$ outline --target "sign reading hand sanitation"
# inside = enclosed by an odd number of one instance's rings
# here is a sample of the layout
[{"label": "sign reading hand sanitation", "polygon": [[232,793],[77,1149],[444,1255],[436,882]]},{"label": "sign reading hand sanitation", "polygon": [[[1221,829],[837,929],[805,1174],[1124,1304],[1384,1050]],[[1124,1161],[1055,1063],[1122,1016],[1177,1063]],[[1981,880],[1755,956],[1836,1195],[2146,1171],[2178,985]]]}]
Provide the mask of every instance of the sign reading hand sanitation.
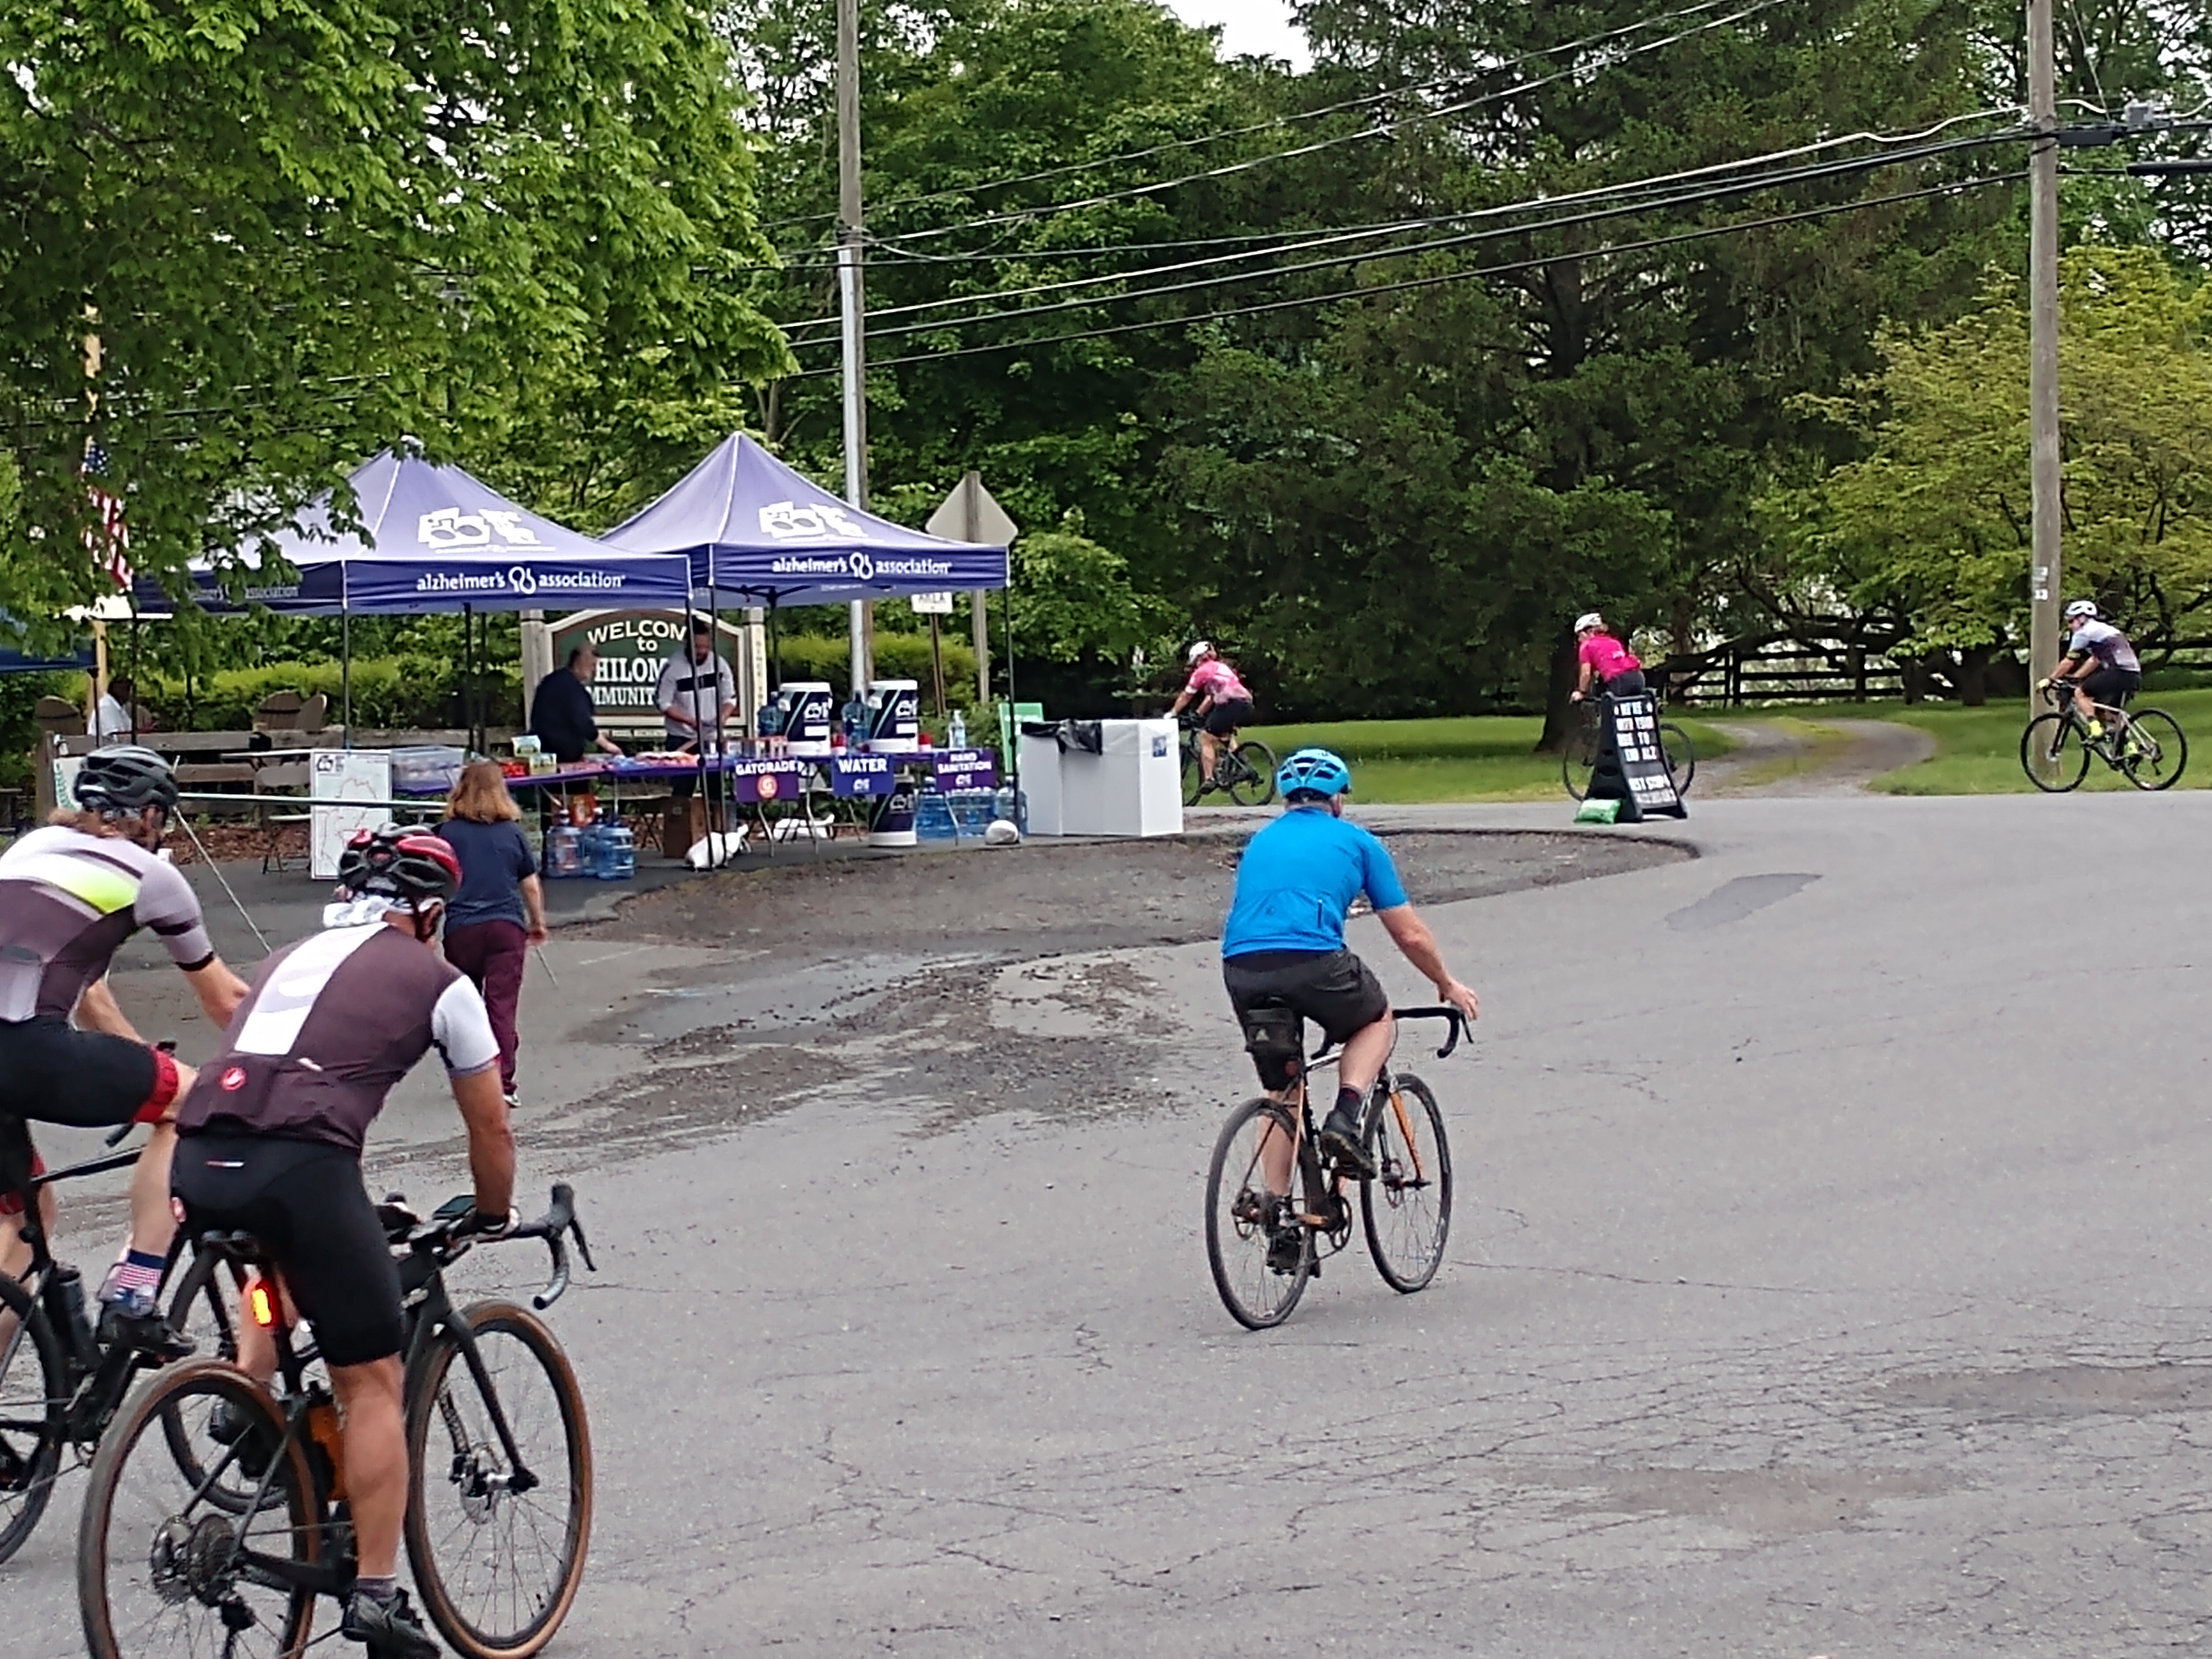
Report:
[{"label": "sign reading hand sanitation", "polygon": [[1660,732],[1656,697],[1646,693],[1607,698],[1604,738],[1589,790],[1589,799],[1622,800],[1621,821],[1634,822],[1655,814],[1686,819],[1686,810],[1668,768]]}]

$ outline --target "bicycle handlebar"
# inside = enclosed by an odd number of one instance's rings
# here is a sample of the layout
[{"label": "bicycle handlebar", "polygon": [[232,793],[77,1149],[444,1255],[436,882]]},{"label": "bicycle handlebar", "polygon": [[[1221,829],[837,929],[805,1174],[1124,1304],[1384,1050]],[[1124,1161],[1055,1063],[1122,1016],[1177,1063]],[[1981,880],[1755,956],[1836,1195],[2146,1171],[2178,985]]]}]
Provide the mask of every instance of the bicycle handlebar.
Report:
[{"label": "bicycle handlebar", "polygon": [[[1458,1046],[1466,1024],[1465,1018],[1458,1009],[1449,1005],[1390,1009],[1391,1016],[1397,1020],[1440,1018],[1449,1021],[1449,1030],[1446,1043],[1436,1052],[1438,1059],[1449,1057]],[[1310,1057],[1310,1060],[1319,1060],[1328,1055],[1338,1045],[1325,1037],[1322,1043]]]},{"label": "bicycle handlebar", "polygon": [[[533,1238],[547,1242],[553,1271],[545,1289],[532,1297],[532,1306],[543,1312],[564,1293],[571,1280],[567,1242],[572,1235],[587,1271],[596,1273],[596,1265],[575,1211],[574,1189],[564,1182],[552,1187],[549,1208],[539,1218],[500,1232],[482,1232],[474,1226],[474,1210],[416,1227],[407,1240],[410,1249],[435,1256],[441,1269],[456,1262],[478,1243],[496,1243]],[[463,1195],[456,1202],[473,1203],[471,1195]]]}]

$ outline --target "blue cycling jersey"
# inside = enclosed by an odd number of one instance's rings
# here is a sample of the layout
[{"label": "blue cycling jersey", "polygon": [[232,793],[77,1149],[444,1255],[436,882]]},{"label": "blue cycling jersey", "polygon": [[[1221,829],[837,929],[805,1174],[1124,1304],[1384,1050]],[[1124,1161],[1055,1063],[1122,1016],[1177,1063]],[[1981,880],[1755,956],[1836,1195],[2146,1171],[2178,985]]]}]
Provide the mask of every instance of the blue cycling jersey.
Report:
[{"label": "blue cycling jersey", "polygon": [[1224,959],[1265,951],[1328,951],[1344,948],[1344,921],[1353,902],[1364,891],[1375,910],[1395,908],[1408,902],[1388,852],[1372,834],[1320,808],[1292,808],[1254,836],[1244,849],[1221,943]]}]

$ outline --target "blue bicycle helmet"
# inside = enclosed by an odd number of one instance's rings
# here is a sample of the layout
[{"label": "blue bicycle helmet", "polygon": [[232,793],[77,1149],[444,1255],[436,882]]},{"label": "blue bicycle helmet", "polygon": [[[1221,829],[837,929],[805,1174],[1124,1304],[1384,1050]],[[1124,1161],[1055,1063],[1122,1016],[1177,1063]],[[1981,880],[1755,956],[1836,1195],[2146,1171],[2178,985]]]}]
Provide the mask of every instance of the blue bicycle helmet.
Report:
[{"label": "blue bicycle helmet", "polygon": [[1279,765],[1275,778],[1278,791],[1286,801],[1302,793],[1329,798],[1351,792],[1352,780],[1347,765],[1339,756],[1324,749],[1310,747],[1294,751]]}]

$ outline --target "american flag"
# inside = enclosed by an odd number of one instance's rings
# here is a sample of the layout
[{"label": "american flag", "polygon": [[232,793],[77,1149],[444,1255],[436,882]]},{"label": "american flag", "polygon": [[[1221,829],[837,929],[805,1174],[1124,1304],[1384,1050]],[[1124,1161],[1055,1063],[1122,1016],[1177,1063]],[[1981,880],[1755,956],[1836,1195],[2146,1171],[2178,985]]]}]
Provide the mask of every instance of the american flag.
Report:
[{"label": "american flag", "polygon": [[82,470],[90,499],[99,522],[97,530],[88,527],[85,533],[86,548],[119,591],[130,590],[133,574],[128,558],[129,538],[122,499],[107,489],[102,482],[107,470],[107,457],[103,447],[94,441],[87,444]]}]

